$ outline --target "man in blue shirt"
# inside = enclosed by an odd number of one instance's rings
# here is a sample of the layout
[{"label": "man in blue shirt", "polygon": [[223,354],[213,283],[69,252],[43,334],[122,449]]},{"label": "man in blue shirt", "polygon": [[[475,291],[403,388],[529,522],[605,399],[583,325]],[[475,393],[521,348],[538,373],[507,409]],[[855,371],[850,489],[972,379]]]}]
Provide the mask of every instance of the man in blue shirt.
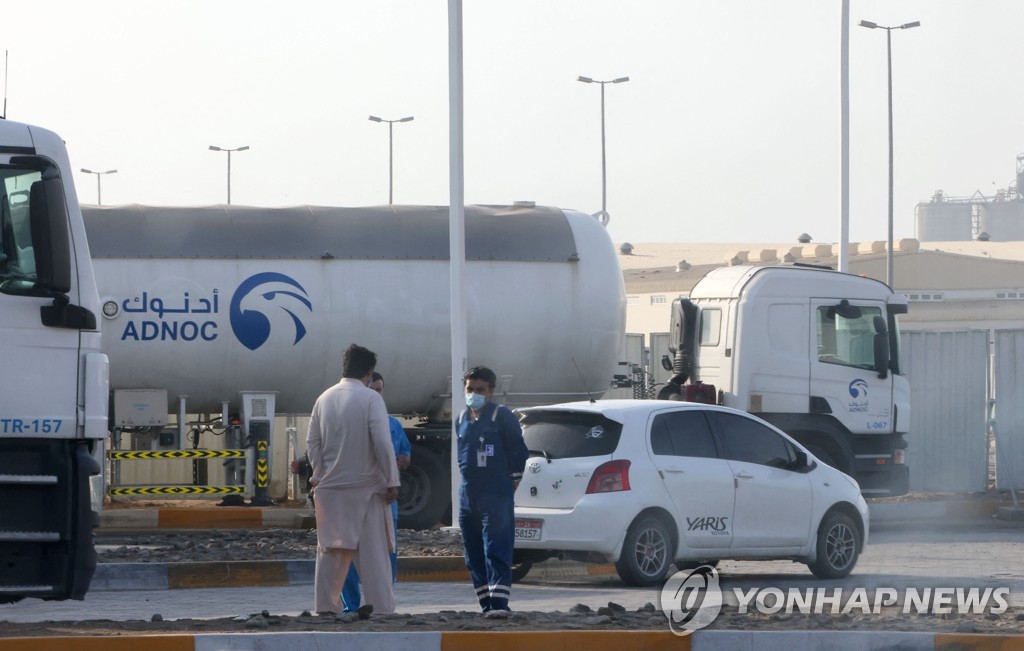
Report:
[{"label": "man in blue shirt", "polygon": [[[389,415],[389,420],[391,439],[396,456],[396,460],[399,470],[403,470],[409,466],[411,458],[411,445],[401,425],[395,417]],[[345,612],[353,612],[359,609],[361,601],[359,576],[354,564],[351,564],[341,595]],[[394,542],[395,551],[391,552],[392,576],[394,581],[397,575],[397,541],[398,519],[398,504],[396,500],[391,503],[396,538]],[[368,387],[383,396],[383,379],[380,373],[373,371]]]},{"label": "man in blue shirt", "polygon": [[466,411],[461,414],[458,423],[458,462],[462,476],[460,488],[458,521],[463,535],[466,563],[483,613],[488,617],[508,617],[512,577],[511,571],[514,542],[514,493],[521,479],[528,455],[518,418],[506,407],[491,401],[496,383],[496,375],[490,368],[480,366],[470,369],[464,377]]}]

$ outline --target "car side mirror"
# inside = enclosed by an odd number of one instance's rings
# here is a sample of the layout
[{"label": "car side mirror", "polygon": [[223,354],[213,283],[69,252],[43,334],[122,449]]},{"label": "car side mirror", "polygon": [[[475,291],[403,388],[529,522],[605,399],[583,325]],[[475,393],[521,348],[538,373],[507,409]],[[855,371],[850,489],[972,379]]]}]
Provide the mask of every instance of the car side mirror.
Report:
[{"label": "car side mirror", "polygon": [[796,452],[796,458],[793,465],[795,471],[800,471],[807,470],[810,466],[811,462],[806,452],[798,449]]}]

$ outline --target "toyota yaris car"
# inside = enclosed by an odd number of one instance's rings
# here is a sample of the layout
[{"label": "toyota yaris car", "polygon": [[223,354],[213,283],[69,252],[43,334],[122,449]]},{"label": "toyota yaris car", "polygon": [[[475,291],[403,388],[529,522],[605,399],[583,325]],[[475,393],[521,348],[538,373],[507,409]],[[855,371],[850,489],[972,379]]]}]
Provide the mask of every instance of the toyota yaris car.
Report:
[{"label": "toyota yaris car", "polygon": [[868,508],[854,479],[820,461],[786,434],[760,419],[738,410],[705,404],[650,400],[610,400],[562,404],[521,410],[524,437],[531,455],[515,498],[515,548],[520,569],[551,556],[587,561],[614,562],[621,580],[632,585],[653,585],[665,580],[673,563],[681,569],[721,559],[788,559],[807,564],[814,575],[824,578],[840,578],[850,574],[866,541],[869,527]]}]

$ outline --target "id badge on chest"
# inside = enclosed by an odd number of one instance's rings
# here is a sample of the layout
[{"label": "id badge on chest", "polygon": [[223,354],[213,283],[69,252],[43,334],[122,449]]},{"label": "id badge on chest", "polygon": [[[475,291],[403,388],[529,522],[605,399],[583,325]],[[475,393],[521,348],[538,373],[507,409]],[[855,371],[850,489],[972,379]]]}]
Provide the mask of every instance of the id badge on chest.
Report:
[{"label": "id badge on chest", "polygon": [[488,452],[484,445],[484,437],[479,438],[480,443],[480,447],[477,453],[477,467],[482,468],[486,467],[487,461]]}]

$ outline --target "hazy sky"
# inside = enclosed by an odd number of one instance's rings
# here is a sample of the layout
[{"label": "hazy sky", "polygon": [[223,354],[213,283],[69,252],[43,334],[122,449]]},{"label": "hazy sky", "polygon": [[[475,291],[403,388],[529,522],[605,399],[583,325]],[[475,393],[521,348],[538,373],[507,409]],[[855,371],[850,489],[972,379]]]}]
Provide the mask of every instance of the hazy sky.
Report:
[{"label": "hazy sky", "polygon": [[[609,228],[614,241],[789,241],[805,230],[821,243],[839,240],[839,94],[840,0],[465,0],[464,7],[466,203],[505,203],[523,199],[593,213],[601,208],[599,87],[575,81],[580,74],[602,80],[628,75],[631,81],[606,88]],[[75,168],[120,171],[103,179],[103,204],[204,205],[225,202],[226,156],[207,147],[252,147],[232,156],[232,201],[236,204],[278,206],[305,204],[348,206],[386,204],[388,188],[388,128],[366,118],[415,116],[414,122],[395,125],[395,203],[448,204],[448,41],[446,0],[220,1],[58,1],[7,3],[0,47],[10,51],[7,117],[52,128],[66,139]],[[885,239],[887,206],[886,33],[855,26],[862,18],[886,25],[920,20],[922,27],[893,33],[896,158],[896,237],[914,236],[913,208],[940,187],[949,195],[991,194],[1014,179],[1016,154],[1024,151],[1024,86],[1021,82],[1022,0],[851,0],[851,241]],[[78,173],[75,180],[83,203],[96,202],[96,177]]]}]

